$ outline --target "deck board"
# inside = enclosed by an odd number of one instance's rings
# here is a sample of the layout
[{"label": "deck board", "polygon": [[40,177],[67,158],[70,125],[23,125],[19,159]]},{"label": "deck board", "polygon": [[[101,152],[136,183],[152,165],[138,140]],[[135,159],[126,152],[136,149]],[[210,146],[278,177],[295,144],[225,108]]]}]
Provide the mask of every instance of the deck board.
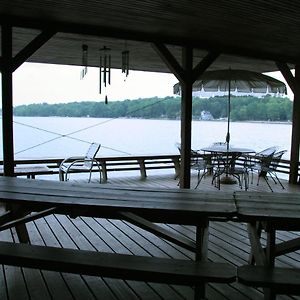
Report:
[{"label": "deck board", "polygon": [[[47,271],[33,270],[8,266],[1,266],[0,273],[0,299],[86,299],[113,299],[162,299],[166,300],[181,299],[194,299],[194,290],[190,287],[120,280]],[[194,259],[193,253],[160,238],[125,221],[83,217],[73,219],[67,216],[59,215],[51,215],[28,223],[27,227],[33,244],[78,249],[173,258]],[[229,262],[236,266],[247,263],[250,247],[245,224],[230,222],[211,222],[209,240],[209,259],[220,262]],[[156,175],[148,172],[148,178],[141,180],[139,174],[127,176],[110,176],[107,184],[111,185],[131,187],[179,188],[173,173]],[[238,283],[228,284],[209,284],[207,291],[208,299],[263,299],[263,294],[261,290],[244,286]],[[276,263],[283,267],[294,266],[300,267],[300,251],[277,257]],[[195,227],[186,225],[162,224],[160,225],[191,239],[195,239]],[[240,190],[237,185],[222,186],[220,191],[211,185],[209,176],[199,185],[198,190],[218,192]],[[17,239],[15,230],[6,230],[0,233],[0,240],[11,241]],[[284,181],[285,191],[278,185],[273,187],[276,192],[296,191],[300,192],[300,186],[292,186]],[[277,237],[278,241],[285,241],[300,234],[295,232],[279,232]],[[250,184],[250,191],[269,191],[267,186],[262,180],[260,185]],[[278,296],[277,299],[300,299],[300,297]],[[191,187],[195,186],[196,178],[193,173]]]}]

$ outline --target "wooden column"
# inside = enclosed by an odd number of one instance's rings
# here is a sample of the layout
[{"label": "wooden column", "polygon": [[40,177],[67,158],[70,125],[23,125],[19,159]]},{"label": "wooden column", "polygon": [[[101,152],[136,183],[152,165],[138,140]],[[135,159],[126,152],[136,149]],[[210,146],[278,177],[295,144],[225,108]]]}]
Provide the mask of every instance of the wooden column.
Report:
[{"label": "wooden column", "polygon": [[190,179],[191,175],[190,164],[191,155],[192,117],[192,93],[193,79],[192,75],[193,67],[193,49],[190,47],[184,47],[182,51],[182,66],[184,70],[184,78],[181,84],[182,93],[181,110],[181,159],[180,182],[180,188],[190,188]]},{"label": "wooden column", "polygon": [[288,66],[284,63],[276,62],[277,67],[278,67],[294,94],[293,108],[292,123],[291,151],[290,160],[290,167],[289,182],[293,184],[299,183],[298,174],[299,156],[300,134],[300,65],[295,65],[295,77],[291,72]]},{"label": "wooden column", "polygon": [[2,62],[1,66],[2,80],[2,120],[3,142],[3,150],[4,172],[4,176],[14,176],[14,157],[13,134],[13,106],[12,102],[13,100],[12,77],[12,27],[9,25],[1,25],[1,38]]},{"label": "wooden column", "polygon": [[294,184],[298,182],[299,183],[298,173],[299,155],[300,133],[300,65],[295,66],[295,81],[298,88],[295,89],[294,94],[293,110],[292,121],[292,128],[291,147],[291,151],[290,162],[291,160],[290,171],[289,182]]},{"label": "wooden column", "polygon": [[191,127],[192,117],[192,85],[213,62],[219,55],[219,53],[211,52],[206,55],[194,68],[193,65],[193,47],[183,47],[182,54],[182,67],[165,45],[158,43],[153,43],[152,46],[157,53],[166,64],[172,73],[176,76],[180,83],[182,91],[181,104],[181,154],[180,177],[180,188],[190,188],[190,169],[191,147],[191,133],[192,125]]}]

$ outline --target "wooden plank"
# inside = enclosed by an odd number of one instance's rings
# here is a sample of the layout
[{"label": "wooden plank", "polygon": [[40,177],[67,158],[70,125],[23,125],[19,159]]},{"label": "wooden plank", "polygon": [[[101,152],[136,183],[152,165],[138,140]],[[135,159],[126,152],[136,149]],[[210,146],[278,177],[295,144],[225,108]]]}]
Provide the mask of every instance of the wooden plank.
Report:
[{"label": "wooden plank", "polygon": [[[230,217],[235,211],[235,206],[231,195],[227,195],[205,194],[197,192],[191,193],[182,191],[180,192],[164,190],[164,191],[127,190],[125,194],[122,190],[109,189],[88,191],[82,187],[78,190],[72,185],[66,185],[62,182],[48,184],[49,188],[43,187],[39,185],[40,181],[27,182],[26,187],[22,185],[21,179],[13,178],[5,179],[7,186],[5,183],[1,186],[0,197],[5,201],[11,201],[32,207],[47,208],[52,207],[54,203],[57,203],[58,211],[62,210],[66,213],[86,212],[98,214],[106,212],[111,213],[120,210],[153,213],[153,217],[162,214],[165,219],[166,215],[181,217],[187,220],[192,217],[197,218],[201,215],[208,215],[212,217]],[[0,178],[0,182],[4,182],[4,178]]]},{"label": "wooden plank", "polygon": [[64,249],[53,247],[34,246],[32,245],[0,242],[0,258],[2,263],[19,266],[18,265],[34,268],[91,275],[100,275],[106,277],[158,282],[180,284],[197,284],[200,282],[232,282],[235,280],[236,272],[234,268],[228,264],[204,262],[195,262],[189,261],[127,255],[120,255],[109,253],[102,253],[91,251],[82,250]]},{"label": "wooden plank", "polygon": [[46,216],[55,212],[56,210],[55,206],[54,208],[46,209],[46,210],[35,213],[33,213],[24,217],[16,219],[12,221],[6,223],[0,226],[0,231],[2,231],[12,227],[15,227],[20,224],[24,224],[40,218]]},{"label": "wooden plank", "polygon": [[145,219],[131,213],[121,212],[119,214],[126,218],[124,219],[154,234],[167,240],[191,251],[195,252],[196,250],[196,244],[190,240],[179,236],[180,235],[173,234],[156,224],[154,224],[150,222]]},{"label": "wooden plank", "polygon": [[[49,291],[53,299],[65,299],[72,300],[75,298],[76,290],[72,290],[72,285],[70,282],[70,278],[66,277],[65,274],[57,272],[52,271],[42,270],[43,275],[47,284]],[[45,217],[34,222],[35,226],[34,226],[38,232],[30,230],[34,245],[61,247],[61,243],[54,234],[53,230],[55,230],[55,226],[50,227],[48,222],[47,222]],[[105,289],[102,290],[105,296]],[[73,276],[78,276],[77,274]],[[101,285],[101,282],[98,283]],[[29,229],[31,228],[29,225]]]},{"label": "wooden plank", "polygon": [[300,295],[300,288],[299,290],[300,282],[300,269],[290,268],[280,268],[276,267],[274,268],[270,268],[255,266],[246,265],[238,268],[238,279],[241,283],[252,286],[263,287],[272,289],[275,292],[281,294]]}]

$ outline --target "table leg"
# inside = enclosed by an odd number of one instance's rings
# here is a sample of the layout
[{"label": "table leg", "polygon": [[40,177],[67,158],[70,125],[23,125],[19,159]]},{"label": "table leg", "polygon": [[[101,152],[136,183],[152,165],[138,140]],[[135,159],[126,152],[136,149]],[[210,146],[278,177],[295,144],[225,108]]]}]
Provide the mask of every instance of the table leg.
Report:
[{"label": "table leg", "polygon": [[252,223],[248,223],[247,226],[248,233],[251,247],[250,259],[255,261],[257,265],[267,265],[267,259],[263,248],[260,241],[260,236],[259,223],[258,225],[256,221]]},{"label": "table leg", "polygon": [[[19,241],[22,243],[29,243],[30,245],[30,240],[26,225],[27,224],[19,224],[15,226],[15,227]],[[22,217],[26,215],[23,211],[20,205],[9,205],[9,207],[12,211],[12,216],[16,219]]]},{"label": "table leg", "polygon": [[[251,246],[251,250],[250,257],[252,263],[253,259],[257,265],[260,265],[273,267],[275,263],[275,248],[276,232],[274,228],[270,227],[267,230],[267,243],[266,252],[263,248],[260,241],[261,233],[261,226],[260,222],[256,222],[252,223],[248,223],[248,232]],[[276,299],[276,294],[269,288],[264,288],[264,299],[267,300]]]},{"label": "table leg", "polygon": [[[206,219],[199,223],[198,224],[196,228],[196,247],[195,260],[198,261],[205,261],[207,260],[208,250],[208,237],[209,231],[208,233],[209,226],[209,222],[207,218]],[[204,299],[205,297],[205,283],[202,284],[195,287],[195,294],[194,299]]]}]

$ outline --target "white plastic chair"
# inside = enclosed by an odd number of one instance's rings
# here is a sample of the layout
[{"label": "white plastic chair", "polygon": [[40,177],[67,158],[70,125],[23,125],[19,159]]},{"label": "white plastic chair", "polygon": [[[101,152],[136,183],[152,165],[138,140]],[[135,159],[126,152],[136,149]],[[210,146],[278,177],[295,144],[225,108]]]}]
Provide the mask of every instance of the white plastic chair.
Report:
[{"label": "white plastic chair", "polygon": [[101,170],[99,162],[95,159],[96,155],[99,150],[101,146],[101,145],[96,143],[92,143],[89,148],[85,156],[69,157],[63,160],[59,168],[59,177],[60,181],[68,181],[69,179],[70,173],[87,172],[89,172],[89,178],[88,182],[90,182],[92,173],[93,166],[96,165],[99,170],[99,181],[101,184]]}]

